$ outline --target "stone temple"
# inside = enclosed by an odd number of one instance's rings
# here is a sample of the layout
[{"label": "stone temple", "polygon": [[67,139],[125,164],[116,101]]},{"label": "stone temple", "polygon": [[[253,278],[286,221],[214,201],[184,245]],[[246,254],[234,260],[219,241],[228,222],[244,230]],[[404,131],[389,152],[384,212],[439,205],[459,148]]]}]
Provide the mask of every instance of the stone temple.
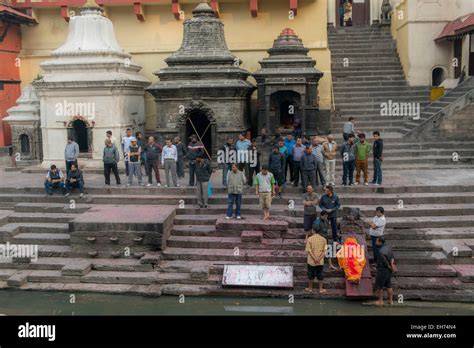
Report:
[{"label": "stone temple", "polygon": [[127,126],[142,131],[145,122],[144,109],[144,89],[150,82],[138,73],[142,68],[131,60],[131,56],[120,47],[115,37],[112,22],[103,15],[103,10],[93,2],[84,4],[79,16],[71,17],[68,36],[66,42],[53,52],[50,59],[41,63],[41,67],[46,74],[32,83],[40,100],[43,149],[43,166],[48,166],[52,163],[62,163],[64,159],[64,147],[68,137],[72,137],[79,145],[81,153],[80,159],[88,159],[81,165],[86,167],[102,166],[102,155],[106,130],[110,130],[119,136]]},{"label": "stone temple", "polygon": [[247,79],[250,73],[240,67],[240,60],[229,51],[224,36],[224,26],[221,20],[215,17],[213,9],[207,3],[201,3],[193,11],[193,18],[184,22],[184,29],[182,45],[178,51],[165,60],[167,67],[155,73],[161,80],[146,89],[154,96],[156,103],[157,126],[156,131],[159,141],[163,141],[165,136],[179,136],[186,144],[189,136],[196,134],[203,142],[210,156],[214,155],[219,145],[224,143],[226,137],[230,135],[235,136],[240,132],[247,130],[251,126],[250,99],[255,88]]},{"label": "stone temple", "polygon": [[258,129],[267,128],[272,135],[279,126],[291,130],[297,123],[303,131],[309,134],[322,134],[330,129],[330,118],[329,114],[322,115],[319,111],[318,98],[318,82],[324,74],[315,68],[316,61],[308,56],[309,49],[305,48],[301,40],[292,29],[285,28],[274,42],[273,47],[268,50],[269,56],[260,61],[261,69],[253,74],[257,82],[258,90]]}]

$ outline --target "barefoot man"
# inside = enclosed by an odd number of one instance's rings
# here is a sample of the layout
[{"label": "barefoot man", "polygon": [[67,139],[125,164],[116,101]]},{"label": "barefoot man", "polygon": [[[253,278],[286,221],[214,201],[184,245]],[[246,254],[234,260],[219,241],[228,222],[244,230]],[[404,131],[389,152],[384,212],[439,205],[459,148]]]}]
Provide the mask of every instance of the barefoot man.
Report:
[{"label": "barefoot man", "polygon": [[382,306],[384,304],[383,299],[383,289],[386,288],[387,292],[388,304],[391,305],[393,304],[393,289],[391,281],[392,275],[396,270],[395,262],[392,250],[386,243],[384,237],[380,236],[381,237],[377,237],[376,244],[378,251],[377,267],[375,283],[376,295],[378,296],[378,300],[376,301],[376,305]]},{"label": "barefoot man", "polygon": [[272,201],[272,198],[275,194],[275,179],[272,173],[268,172],[268,166],[263,165],[260,173],[256,175],[254,183],[255,185],[256,195],[259,196],[259,201],[264,213],[263,220],[270,220],[270,209]]},{"label": "barefoot man", "polygon": [[319,234],[313,232],[309,232],[313,234],[307,239],[306,245],[306,252],[308,252],[307,263],[307,273],[309,281],[308,286],[304,291],[312,294],[313,288],[313,282],[316,277],[318,279],[319,287],[319,293],[323,294],[327,292],[323,287],[323,283],[324,275],[323,276],[324,259],[326,251],[326,244],[327,246],[326,238]]}]

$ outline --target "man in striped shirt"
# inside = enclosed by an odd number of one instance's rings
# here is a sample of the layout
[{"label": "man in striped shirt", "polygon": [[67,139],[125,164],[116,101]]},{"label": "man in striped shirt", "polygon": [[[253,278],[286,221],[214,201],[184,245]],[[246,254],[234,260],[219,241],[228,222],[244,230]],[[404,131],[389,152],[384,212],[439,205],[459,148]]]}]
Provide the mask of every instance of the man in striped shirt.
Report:
[{"label": "man in striped shirt", "polygon": [[320,140],[316,137],[314,137],[313,142],[313,155],[315,155],[316,159],[316,167],[315,182],[316,188],[321,182],[321,186],[324,188],[326,184],[325,175],[324,160],[323,151],[323,147]]}]

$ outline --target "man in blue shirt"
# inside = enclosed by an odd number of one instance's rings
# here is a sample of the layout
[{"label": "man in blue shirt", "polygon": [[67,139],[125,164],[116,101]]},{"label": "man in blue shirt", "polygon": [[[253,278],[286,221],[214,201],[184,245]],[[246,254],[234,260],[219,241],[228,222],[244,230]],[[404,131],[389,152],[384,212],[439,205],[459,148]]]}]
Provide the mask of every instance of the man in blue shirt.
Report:
[{"label": "man in blue shirt", "polygon": [[[235,145],[236,151],[237,149],[238,159],[243,154],[248,152],[249,148],[250,148],[251,144],[250,140],[246,139],[244,133],[241,133]],[[244,172],[246,178],[249,178],[249,163],[238,163],[238,169],[243,172]]]},{"label": "man in blue shirt", "polygon": [[302,180],[301,161],[302,157],[305,151],[306,147],[302,145],[302,139],[298,138],[296,142],[296,144],[293,148],[292,156],[293,158],[293,176],[294,180],[293,181],[294,187],[298,187],[300,177],[300,175]]},{"label": "man in blue shirt", "polygon": [[296,145],[296,142],[291,134],[288,134],[284,141],[284,146],[286,147],[287,151],[286,163],[284,173],[284,178],[286,183],[287,181],[287,174],[289,168],[290,174],[290,182],[294,182],[293,161],[293,157],[292,155],[294,146]]}]

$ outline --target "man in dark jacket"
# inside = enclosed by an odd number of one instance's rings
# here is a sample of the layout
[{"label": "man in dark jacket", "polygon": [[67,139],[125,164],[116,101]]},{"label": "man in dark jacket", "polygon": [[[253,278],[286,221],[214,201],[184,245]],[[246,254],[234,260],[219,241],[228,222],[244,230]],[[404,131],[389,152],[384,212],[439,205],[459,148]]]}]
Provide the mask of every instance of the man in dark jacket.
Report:
[{"label": "man in dark jacket", "polygon": [[82,198],[84,194],[84,181],[83,177],[82,172],[75,164],[71,164],[70,170],[69,171],[67,175],[66,184],[66,188],[67,192],[65,196],[68,197],[71,193],[74,188],[78,188],[80,192],[80,197]]},{"label": "man in dark jacket", "polygon": [[116,183],[119,187],[121,184],[120,177],[118,171],[117,163],[119,162],[120,156],[119,151],[115,145],[114,145],[110,139],[105,139],[105,146],[103,152],[104,171],[105,181],[105,185],[110,186],[110,174],[112,170],[115,177]]},{"label": "man in dark jacket", "polygon": [[200,208],[208,208],[208,185],[212,172],[212,167],[211,163],[203,158],[203,155],[198,155],[196,158],[196,166],[195,170],[197,185],[197,202]]},{"label": "man in dark jacket", "polygon": [[310,146],[306,146],[305,152],[301,158],[301,172],[303,188],[303,193],[307,191],[307,186],[312,185],[310,186],[315,187],[315,180],[316,168],[317,164],[315,155],[312,153],[312,149]]},{"label": "man in dark jacket", "polygon": [[179,179],[184,179],[184,159],[186,158],[187,152],[186,146],[184,145],[179,137],[175,137],[175,145],[177,149],[178,154],[177,169],[177,175]]},{"label": "man in dark jacket", "polygon": [[376,241],[376,248],[378,248],[378,252],[379,256],[377,260],[377,267],[375,283],[375,288],[378,299],[375,304],[381,306],[383,305],[383,289],[387,289],[387,294],[388,304],[391,305],[393,304],[393,288],[391,280],[392,276],[397,270],[394,257],[392,250],[386,243],[384,237],[379,236]]},{"label": "man in dark jacket", "polygon": [[337,211],[340,207],[339,197],[332,191],[334,190],[332,186],[328,185],[325,189],[325,193],[320,199],[319,207],[323,211],[329,212],[328,218],[330,222],[332,231],[333,241],[337,241]]},{"label": "man in dark jacket", "polygon": [[285,166],[285,154],[281,153],[278,146],[274,146],[272,152],[269,157],[268,164],[269,171],[272,173],[278,186],[278,195],[281,200],[282,197],[282,192],[283,186],[285,182],[284,174]]},{"label": "man in dark jacket", "polygon": [[198,156],[202,156],[204,151],[204,147],[202,143],[198,141],[197,140],[197,136],[193,135],[188,145],[187,150],[188,150],[187,157],[189,161],[189,186],[194,186],[195,184],[195,176],[196,160]]},{"label": "man in dark jacket", "polygon": [[374,176],[372,182],[372,184],[378,186],[382,184],[382,172],[383,150],[383,141],[380,137],[380,132],[374,130],[373,135],[374,141],[373,145],[374,167]]},{"label": "man in dark jacket", "polygon": [[147,187],[152,186],[152,171],[154,171],[157,184],[158,187],[161,187],[161,183],[159,170],[158,165],[159,156],[162,151],[162,146],[156,143],[154,137],[150,136],[148,139],[148,143],[144,146],[143,151],[146,159],[145,164],[146,173],[148,177],[148,182]]},{"label": "man in dark jacket", "polygon": [[347,141],[342,146],[340,152],[343,162],[343,180],[342,185],[345,186],[349,185],[350,186],[354,185],[354,172],[356,164],[355,151],[356,144],[354,143],[355,139],[355,134],[350,134]]}]

